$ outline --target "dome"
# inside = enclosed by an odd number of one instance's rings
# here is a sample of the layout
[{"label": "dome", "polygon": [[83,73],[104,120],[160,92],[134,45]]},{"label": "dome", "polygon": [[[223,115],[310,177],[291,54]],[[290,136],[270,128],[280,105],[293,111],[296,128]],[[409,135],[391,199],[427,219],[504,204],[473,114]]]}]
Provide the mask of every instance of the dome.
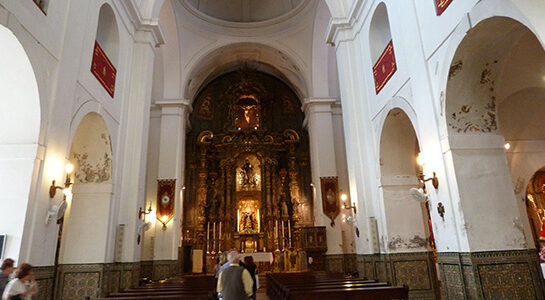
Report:
[{"label": "dome", "polygon": [[194,9],[210,17],[221,20],[231,22],[247,23],[267,21],[287,14],[292,11],[296,10],[306,0],[227,0],[182,0],[190,5]]}]

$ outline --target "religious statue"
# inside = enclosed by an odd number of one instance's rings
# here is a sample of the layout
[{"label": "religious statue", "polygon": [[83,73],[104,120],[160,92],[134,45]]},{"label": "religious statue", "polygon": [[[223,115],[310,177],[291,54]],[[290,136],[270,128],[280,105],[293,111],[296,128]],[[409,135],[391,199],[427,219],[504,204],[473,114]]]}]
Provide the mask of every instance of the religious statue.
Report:
[{"label": "religious statue", "polygon": [[257,127],[260,127],[259,116],[259,106],[255,100],[251,98],[244,98],[239,101],[236,107],[235,124],[237,128],[244,129],[257,129]]},{"label": "religious statue", "polygon": [[254,168],[250,162],[249,159],[245,159],[245,163],[241,168],[240,174],[241,180],[241,185],[246,187],[249,186],[254,186],[256,185],[256,181],[254,177],[253,170]]}]

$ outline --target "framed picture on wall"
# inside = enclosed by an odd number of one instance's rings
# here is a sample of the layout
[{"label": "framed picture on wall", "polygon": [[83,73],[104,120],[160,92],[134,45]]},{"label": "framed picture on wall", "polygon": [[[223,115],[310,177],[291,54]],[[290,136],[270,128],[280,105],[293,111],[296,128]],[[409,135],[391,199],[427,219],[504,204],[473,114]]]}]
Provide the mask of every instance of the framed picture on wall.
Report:
[{"label": "framed picture on wall", "polygon": [[4,258],[4,251],[6,247],[7,234],[1,234],[0,237],[0,260],[3,260]]}]

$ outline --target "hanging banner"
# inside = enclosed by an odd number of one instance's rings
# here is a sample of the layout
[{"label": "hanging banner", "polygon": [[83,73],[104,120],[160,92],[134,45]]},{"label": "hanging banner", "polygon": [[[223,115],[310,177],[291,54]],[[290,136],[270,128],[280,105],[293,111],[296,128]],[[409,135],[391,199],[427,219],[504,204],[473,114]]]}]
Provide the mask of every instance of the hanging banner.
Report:
[{"label": "hanging banner", "polygon": [[165,224],[169,222],[173,218],[175,205],[174,206],[175,197],[175,193],[176,179],[167,179],[165,180],[158,180],[156,218],[161,221],[161,223]]},{"label": "hanging banner", "polygon": [[338,197],[338,177],[320,177],[322,199],[323,213],[331,219],[331,226],[335,225],[334,219],[339,215],[340,211],[340,207]]},{"label": "hanging banner", "polygon": [[436,8],[436,12],[439,17],[446,9],[450,4],[453,1],[451,0],[435,0]]},{"label": "hanging banner", "polygon": [[112,98],[114,95],[115,84],[116,76],[116,69],[108,58],[105,53],[100,46],[96,40],[95,43],[92,60],[91,67],[91,71],[106,90]]},{"label": "hanging banner", "polygon": [[396,64],[393,47],[392,39],[388,44],[376,63],[373,68],[373,73],[374,77],[376,94],[378,94],[380,91],[389,80],[396,71],[397,69]]}]

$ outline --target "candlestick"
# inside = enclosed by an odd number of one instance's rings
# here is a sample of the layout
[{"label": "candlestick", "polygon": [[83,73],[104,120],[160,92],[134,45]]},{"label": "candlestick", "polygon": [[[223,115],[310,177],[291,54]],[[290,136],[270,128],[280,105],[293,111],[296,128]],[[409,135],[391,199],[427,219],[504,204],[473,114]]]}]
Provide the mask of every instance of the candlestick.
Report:
[{"label": "candlestick", "polygon": [[209,227],[210,223],[208,221],[207,223],[207,253],[209,253],[209,234],[210,232],[209,233],[210,225]]},{"label": "candlestick", "polygon": [[288,243],[290,249],[291,247],[291,231],[290,222],[289,220],[287,221],[288,225]]},{"label": "candlestick", "polygon": [[221,254],[221,245],[222,237],[221,239],[222,229],[222,223],[220,220],[219,224],[219,228],[218,241],[219,239],[218,246],[218,250]]},{"label": "candlestick", "polygon": [[281,223],[282,233],[282,250],[284,250],[285,246],[285,240],[284,242],[285,238],[284,227],[284,222],[282,219]]},{"label": "candlestick", "polygon": [[213,239],[212,237],[213,242],[212,247],[214,252],[216,248],[215,249],[216,241],[216,222],[214,222],[213,225]]}]

